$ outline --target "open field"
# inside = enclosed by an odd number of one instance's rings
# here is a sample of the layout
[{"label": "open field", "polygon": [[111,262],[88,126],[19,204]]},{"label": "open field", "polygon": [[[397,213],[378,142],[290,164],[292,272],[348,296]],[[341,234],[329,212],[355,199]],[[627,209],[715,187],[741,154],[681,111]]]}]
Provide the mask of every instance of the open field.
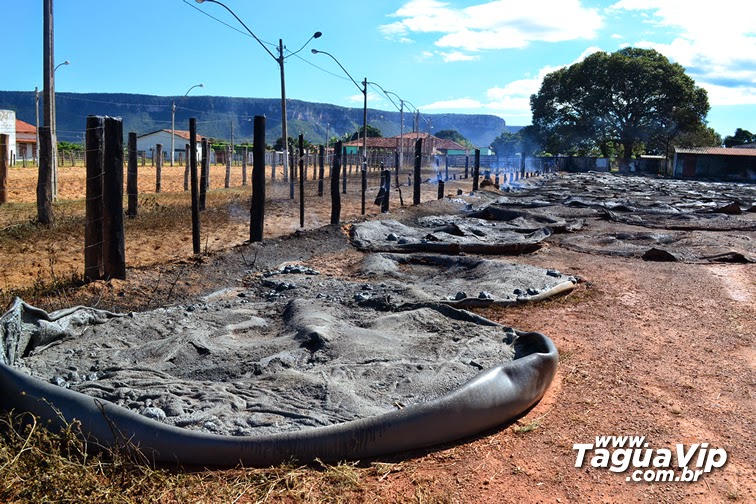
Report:
[{"label": "open field", "polygon": [[[71,500],[82,502],[507,502],[752,502],[756,500],[755,391],[756,284],[753,264],[643,261],[639,255],[623,256],[580,251],[556,241],[531,254],[508,258],[513,262],[557,269],[582,278],[575,291],[559,299],[513,308],[476,310],[482,315],[514,328],[543,332],[557,344],[561,358],[557,376],[541,402],[516,421],[466,441],[429,450],[350,464],[180,472],[168,467],[152,470],[118,459],[84,460],[38,432],[26,443],[27,433],[6,430],[0,449],[0,501]],[[55,204],[56,226],[47,230],[30,223],[35,211],[33,203],[13,203],[0,207],[0,259],[3,265],[3,303],[21,291],[26,300],[49,310],[82,303],[124,311],[162,306],[241,283],[245,271],[268,268],[265,257],[298,262],[334,275],[353,276],[361,253],[344,244],[335,247],[333,238],[360,216],[357,180],[351,180],[341,227],[318,229],[329,221],[328,184],[322,201],[308,181],[308,201],[321,201],[308,215],[304,231],[299,231],[298,201],[288,199],[288,186],[269,185],[265,243],[247,244],[249,188],[211,189],[203,217],[203,256],[192,257],[188,197],[181,190],[183,167],[179,178],[164,167],[163,193],[140,196],[140,217],[127,223],[127,279],[80,286],[74,281],[83,269],[83,205],[73,187],[83,182],[80,168],[70,185],[61,171],[61,201]],[[575,443],[592,443],[596,435],[643,435],[650,448],[674,448],[677,443],[705,443],[728,452],[728,463],[692,483],[672,482],[651,483],[626,481],[629,472],[614,473],[587,463],[575,468]],[[398,208],[393,193],[389,218],[449,211],[444,202],[436,202],[436,186],[425,184],[423,206]],[[642,228],[600,217],[585,219],[592,234],[635,233]],[[720,239],[756,240],[756,230],[720,231]],[[372,202],[377,184],[373,179],[368,196],[368,219],[381,216]],[[447,183],[447,194],[472,187],[469,179]],[[222,187],[223,170],[219,167],[210,187]],[[154,186],[154,175],[146,174],[139,187]],[[411,200],[411,188],[404,187],[405,204]],[[698,233],[690,230],[688,238],[695,242]]]}]

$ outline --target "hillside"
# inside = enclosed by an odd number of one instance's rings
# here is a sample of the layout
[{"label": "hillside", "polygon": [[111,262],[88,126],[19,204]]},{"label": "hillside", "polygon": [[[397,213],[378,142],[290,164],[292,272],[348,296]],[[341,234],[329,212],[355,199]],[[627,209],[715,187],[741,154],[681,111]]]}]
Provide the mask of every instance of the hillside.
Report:
[{"label": "hillside", "polygon": [[[86,117],[90,115],[108,115],[124,118],[124,132],[136,131],[140,135],[152,131],[171,128],[171,103],[176,100],[176,129],[188,129],[189,117],[197,117],[198,132],[205,136],[228,140],[233,136],[235,142],[252,141],[252,117],[264,114],[267,118],[266,142],[272,145],[281,135],[281,116],[280,99],[238,98],[203,96],[172,97],[119,93],[68,93],[56,92],[58,140],[81,143],[84,133]],[[362,125],[362,108],[349,108],[329,104],[287,100],[288,135],[294,137],[301,133],[312,143],[323,143],[327,130],[330,137],[353,132]],[[453,129],[458,131],[477,146],[484,147],[508,127],[503,119],[493,115],[451,114],[422,114],[419,127],[420,131]],[[15,110],[18,118],[31,124],[35,122],[34,93],[30,91],[0,91],[0,109]],[[400,112],[368,108],[368,123],[380,129],[384,136],[398,135],[400,130]],[[412,131],[413,114],[404,113],[405,131]],[[40,114],[43,100],[40,94]]]}]

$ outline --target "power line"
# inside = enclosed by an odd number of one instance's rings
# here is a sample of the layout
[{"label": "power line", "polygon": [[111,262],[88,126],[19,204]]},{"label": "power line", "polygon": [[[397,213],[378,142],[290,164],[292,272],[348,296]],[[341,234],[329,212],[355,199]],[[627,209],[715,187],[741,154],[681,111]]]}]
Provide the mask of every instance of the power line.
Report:
[{"label": "power line", "polygon": [[[241,30],[217,18],[185,0],[183,2],[199,12],[210,18],[243,35],[250,38],[255,38],[248,33]],[[275,48],[279,46],[268,41],[260,40],[261,42]]]}]

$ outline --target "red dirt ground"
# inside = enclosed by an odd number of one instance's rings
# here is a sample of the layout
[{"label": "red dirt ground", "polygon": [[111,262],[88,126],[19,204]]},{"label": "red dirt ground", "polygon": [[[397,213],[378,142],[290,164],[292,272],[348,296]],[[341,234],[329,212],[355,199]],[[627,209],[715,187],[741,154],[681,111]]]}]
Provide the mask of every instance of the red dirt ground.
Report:
[{"label": "red dirt ground", "polygon": [[[432,451],[384,460],[387,470],[381,477],[363,477],[359,489],[345,492],[346,501],[383,502],[588,502],[756,502],[756,475],[754,379],[756,320],[756,285],[753,265],[715,265],[645,262],[640,259],[584,254],[549,245],[536,253],[513,260],[580,275],[583,280],[572,293],[559,299],[512,309],[484,310],[480,313],[517,329],[541,331],[551,337],[559,349],[561,360],[555,380],[541,402],[516,422],[467,442]],[[575,443],[590,443],[599,435],[644,435],[650,447],[674,450],[676,444],[708,443],[713,448],[725,448],[729,457],[727,464],[692,483],[650,483],[625,481],[629,473],[612,473],[603,468],[575,467]],[[184,231],[171,235],[135,237],[126,253],[131,267],[144,267],[110,290],[137,290],[151,270],[191,256],[191,243]],[[298,227],[296,203],[279,194],[272,203],[265,232],[270,236],[290,233]],[[211,250],[217,251],[244,240],[247,223],[241,218],[237,226],[210,233]],[[55,257],[62,264],[79,265],[80,244],[55,243]],[[311,261],[348,271],[351,257],[323,256]],[[61,185],[63,198],[80,195],[81,186]],[[356,200],[352,197],[346,219],[357,218]],[[179,177],[163,184],[164,190],[178,189]],[[3,256],[6,278],[15,278],[6,265],[16,257]],[[327,219],[327,197],[317,219]],[[202,265],[193,277],[202,282]],[[305,227],[317,227],[314,216]],[[213,186],[223,185],[219,174]],[[145,186],[155,183],[146,177]]]}]

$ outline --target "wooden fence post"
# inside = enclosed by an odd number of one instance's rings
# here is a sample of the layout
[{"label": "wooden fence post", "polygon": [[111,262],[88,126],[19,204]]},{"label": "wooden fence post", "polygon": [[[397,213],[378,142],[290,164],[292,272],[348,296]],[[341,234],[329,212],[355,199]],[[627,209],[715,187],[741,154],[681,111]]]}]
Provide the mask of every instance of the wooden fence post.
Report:
[{"label": "wooden fence post", "polygon": [[266,120],[265,116],[254,116],[253,151],[252,188],[250,230],[250,242],[261,242],[263,239],[265,204],[265,138]]},{"label": "wooden fence post", "polygon": [[244,145],[242,152],[242,186],[246,186],[247,184],[247,165],[248,151],[248,147]]},{"label": "wooden fence post", "polygon": [[185,161],[184,182],[184,191],[189,191],[190,162],[190,144],[185,144],[185,157],[186,157]]},{"label": "wooden fence post", "polygon": [[103,260],[102,256],[103,232],[102,218],[103,214],[103,204],[104,142],[104,117],[98,116],[87,116],[85,141],[86,147],[85,163],[86,167],[86,213],[84,258],[85,262],[84,271],[85,280],[89,281],[98,280],[103,277]]},{"label": "wooden fence post", "polygon": [[295,197],[295,190],[296,172],[295,153],[295,149],[289,149],[289,158],[288,162],[289,166],[289,174],[290,192],[289,197],[292,201]]},{"label": "wooden fence post", "polygon": [[304,139],[303,134],[299,134],[298,140],[299,144],[299,189],[300,199],[299,203],[300,211],[300,227],[304,229],[305,211],[305,201],[304,186],[306,175],[304,145]]},{"label": "wooden fence post", "polygon": [[422,138],[418,138],[415,145],[414,173],[413,196],[413,204],[420,204],[421,200],[421,192],[420,188],[421,182],[422,149]]},{"label": "wooden fence post", "polygon": [[128,217],[133,218],[137,216],[138,210],[138,190],[137,135],[135,132],[130,132],[128,136],[128,159],[127,182],[127,198],[128,202],[127,213]]},{"label": "wooden fence post", "polygon": [[156,175],[155,192],[160,194],[161,190],[162,167],[163,163],[163,148],[162,144],[156,144],[156,148],[155,155],[156,159],[155,163],[156,169]]},{"label": "wooden fence post", "polygon": [[338,224],[340,220],[341,204],[339,189],[339,179],[341,178],[343,143],[342,141],[338,141],[335,145],[333,159],[333,165],[331,181],[331,201],[332,207],[330,224]]},{"label": "wooden fence post", "polygon": [[196,118],[190,118],[189,124],[190,136],[190,141],[189,148],[190,154],[187,158],[190,164],[191,205],[192,213],[192,233],[193,253],[196,255],[201,253],[200,228],[199,197],[197,159],[197,147]]},{"label": "wooden fence post", "polygon": [[7,203],[7,185],[8,167],[9,135],[5,134],[0,134],[0,204]]},{"label": "wooden fence post", "polygon": [[226,189],[230,188],[231,166],[231,162],[233,150],[230,145],[226,150],[227,154],[226,159],[226,164],[225,181],[224,186]]},{"label": "wooden fence post", "polygon": [[209,165],[209,158],[210,158],[208,142],[207,138],[203,138],[201,142],[201,152],[202,150],[201,166],[199,182],[199,210],[204,211],[206,207],[206,194],[208,185]]},{"label": "wooden fence post", "polygon": [[318,165],[319,169],[318,174],[318,196],[322,197],[324,193],[324,187],[325,165],[325,147],[320,144],[318,152]]},{"label": "wooden fence post", "polygon": [[38,180],[36,193],[37,199],[37,212],[38,220],[41,224],[48,225],[53,223],[52,201],[53,193],[53,157],[52,134],[49,126],[44,126],[39,128],[39,141],[40,139],[39,154],[40,160],[38,172]]},{"label": "wooden fence post", "polygon": [[340,165],[343,173],[342,178],[342,190],[343,194],[347,194],[347,174],[346,163],[348,156],[346,151],[346,147],[343,147],[342,158],[340,158],[341,162]]},{"label": "wooden fence post", "polygon": [[391,188],[391,173],[388,168],[383,170],[382,180],[383,184],[383,191],[384,195],[383,199],[381,203],[381,213],[389,213],[389,203]]},{"label": "wooden fence post", "polygon": [[438,183],[438,190],[437,199],[442,199],[444,198],[445,186],[445,181],[439,178]]},{"label": "wooden fence post", "polygon": [[365,216],[366,210],[366,202],[367,180],[367,171],[368,169],[367,156],[364,156],[362,165],[360,173],[361,177],[361,214]]},{"label": "wooden fence post", "polygon": [[103,271],[105,278],[125,279],[126,275],[123,199],[123,132],[122,119],[106,116],[104,120],[105,125],[104,140],[103,187],[102,195],[103,213]]},{"label": "wooden fence post", "polygon": [[[271,182],[275,182],[276,178],[276,168],[277,170],[276,164],[277,158],[277,154],[274,150],[272,157],[271,170]],[[254,150],[254,145],[253,148]],[[253,155],[254,157],[254,152]]]},{"label": "wooden fence post", "polygon": [[480,172],[480,149],[475,149],[474,163],[473,168],[472,177],[473,175],[473,185],[472,190],[477,191],[479,187],[479,182],[478,180]]}]

